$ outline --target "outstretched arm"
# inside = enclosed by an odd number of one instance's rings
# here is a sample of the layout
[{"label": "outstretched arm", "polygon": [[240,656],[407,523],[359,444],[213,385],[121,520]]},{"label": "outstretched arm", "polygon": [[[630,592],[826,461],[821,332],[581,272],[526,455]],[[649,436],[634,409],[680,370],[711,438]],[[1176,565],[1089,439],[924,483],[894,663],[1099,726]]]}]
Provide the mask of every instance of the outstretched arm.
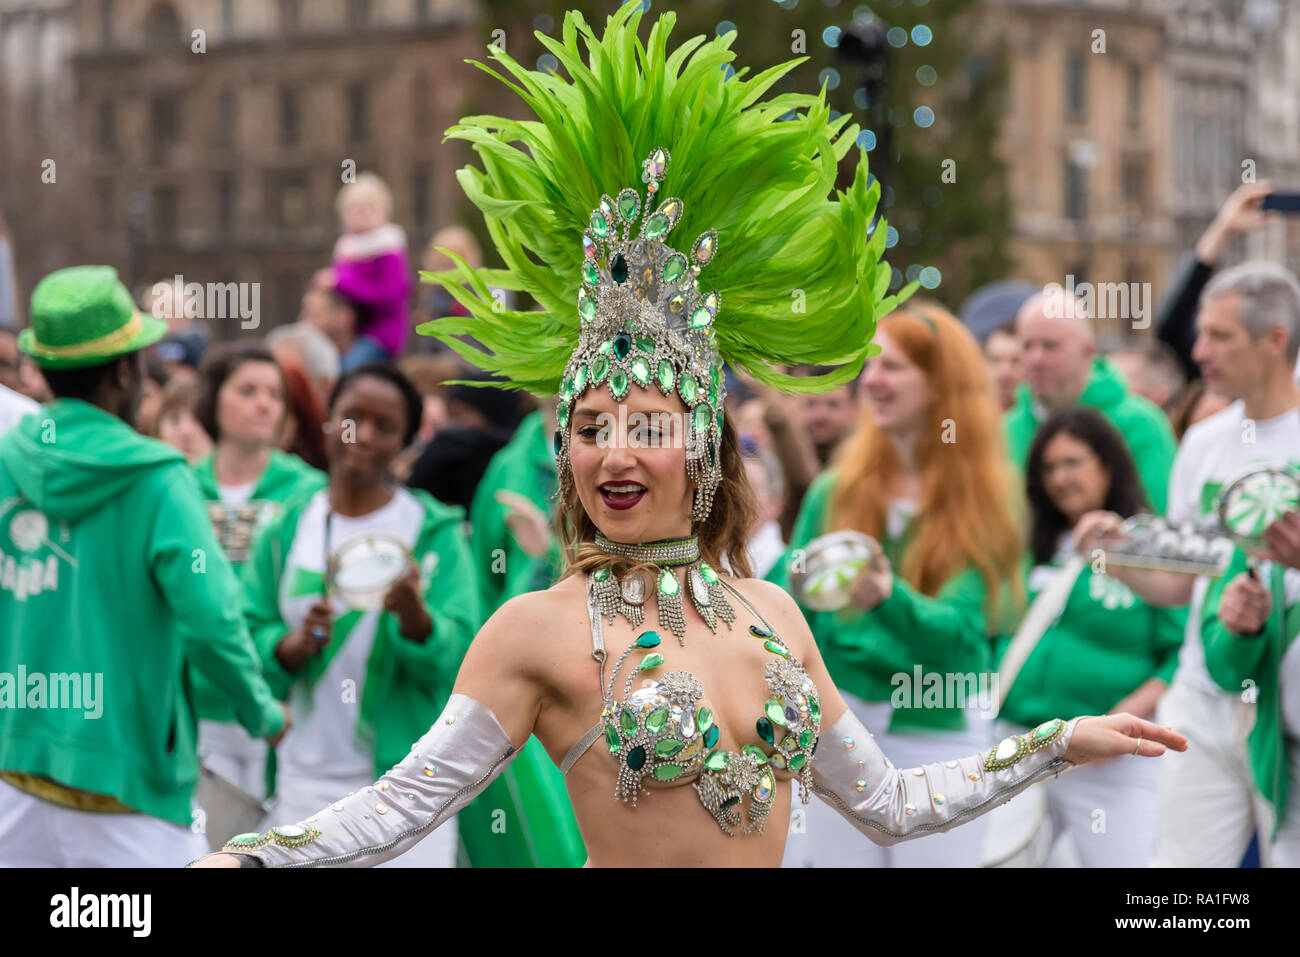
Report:
[{"label": "outstretched arm", "polygon": [[506,602],[480,630],[464,659],[451,697],[443,713],[404,759],[371,786],[344,797],[301,822],[283,822],[265,833],[236,836],[220,853],[204,857],[193,866],[261,866],[270,867],[373,866],[401,854],[441,825],[485,788],[502,771],[532,733],[542,696],[537,649],[546,645],[535,638],[545,632],[546,611],[537,607],[543,595],[531,594]]},{"label": "outstretched arm", "polygon": [[896,769],[876,745],[870,733],[848,709],[827,672],[808,627],[792,598],[769,584],[777,610],[773,617],[779,630],[819,689],[825,719],[813,763],[813,790],[874,842],[886,846],[927,834],[951,829],[1000,805],[1035,782],[1091,760],[1127,754],[1160,755],[1169,747],[1186,750],[1186,739],[1168,729],[1127,714],[1051,720],[1024,734],[1010,737],[988,752],[915,768]]}]

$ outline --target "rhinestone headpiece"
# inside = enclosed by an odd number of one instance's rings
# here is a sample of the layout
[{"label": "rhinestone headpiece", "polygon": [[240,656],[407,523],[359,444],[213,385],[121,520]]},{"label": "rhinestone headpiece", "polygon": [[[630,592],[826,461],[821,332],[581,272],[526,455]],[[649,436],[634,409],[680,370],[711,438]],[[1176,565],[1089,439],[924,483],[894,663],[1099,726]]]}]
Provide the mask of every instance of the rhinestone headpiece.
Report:
[{"label": "rhinestone headpiece", "polygon": [[560,390],[555,450],[562,497],[572,488],[568,423],[575,402],[588,388],[606,386],[614,400],[622,402],[632,384],[680,396],[687,410],[681,437],[686,443],[687,474],[696,486],[691,518],[699,523],[708,517],[721,473],[719,448],[723,423],[724,379],[712,324],[722,302],[717,292],[701,293],[698,272],[714,259],[719,241],[713,228],[694,239],[688,255],[673,249],[664,240],[684,214],[683,200],[672,196],[651,208],[671,156],[666,148],[657,148],[642,163],[647,195],[644,204],[635,188],[623,188],[615,200],[603,195],[582,238],[584,258],[577,304],[580,322],[579,341],[565,369]]}]

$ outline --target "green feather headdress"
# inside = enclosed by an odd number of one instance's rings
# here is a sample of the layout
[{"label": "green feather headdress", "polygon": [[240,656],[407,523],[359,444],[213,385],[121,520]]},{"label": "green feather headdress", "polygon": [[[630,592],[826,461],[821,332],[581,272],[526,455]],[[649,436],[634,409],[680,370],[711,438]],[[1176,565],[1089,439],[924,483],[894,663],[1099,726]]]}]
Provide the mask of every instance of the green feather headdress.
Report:
[{"label": "green feather headdress", "polygon": [[[822,392],[838,387],[860,374],[878,318],[896,307],[913,288],[888,296],[891,268],[881,261],[888,227],[875,217],[880,184],[868,181],[866,157],[861,151],[851,186],[836,191],[838,164],[854,145],[859,129],[846,115],[832,119],[823,94],[764,95],[804,57],[748,77],[748,70],[730,71],[732,35],[690,38],[669,54],[667,44],[676,15],[662,13],[641,44],[641,4],[631,1],[610,17],[600,38],[576,10],[565,15],[562,41],[536,35],[570,77],[527,69],[498,47],[488,47],[500,69],[474,64],[515,91],[537,119],[466,116],[446,134],[471,143],[483,168],[465,167],[456,174],[467,196],[481,209],[505,269],[474,269],[450,252],[457,269],[421,274],[463,304],[470,316],[440,318],[419,327],[500,380],[499,386],[561,396],[560,425],[583,388],[606,380],[618,400],[632,379],[672,392],[656,374],[665,357],[674,368],[677,390],[700,426],[708,415],[710,473],[722,421],[721,359],[745,370],[759,381],[785,392]],[[504,310],[489,289],[495,287],[529,293],[539,306],[536,311]],[[676,236],[698,237],[689,254],[671,249],[653,216],[666,209]],[[776,366],[807,363],[839,367],[823,375],[796,377]],[[663,268],[672,257],[687,258],[690,269],[670,284]],[[638,171],[648,194],[625,188]],[[702,452],[691,478],[717,484],[701,472]],[[567,460],[567,428],[555,451]],[[639,234],[632,230],[632,206],[642,219]],[[699,290],[701,267],[713,297]],[[655,341],[643,356],[641,334]],[[471,335],[483,349],[460,340]]]}]

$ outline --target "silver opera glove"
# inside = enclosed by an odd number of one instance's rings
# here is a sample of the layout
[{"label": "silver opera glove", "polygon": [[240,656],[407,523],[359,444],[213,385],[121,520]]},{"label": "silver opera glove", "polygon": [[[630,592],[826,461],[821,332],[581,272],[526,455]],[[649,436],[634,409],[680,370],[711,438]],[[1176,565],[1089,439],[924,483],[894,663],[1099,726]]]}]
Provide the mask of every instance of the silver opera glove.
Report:
[{"label": "silver opera glove", "polygon": [[1048,721],[1023,734],[1010,736],[988,752],[916,768],[898,769],[890,763],[852,711],[848,711],[823,735],[813,763],[813,791],[875,843],[884,847],[936,832],[943,832],[994,809],[1037,782],[1077,767],[1063,758],[1078,719]]},{"label": "silver opera glove", "polygon": [[402,854],[432,832],[480,793],[515,756],[516,750],[490,709],[466,695],[452,694],[442,714],[407,757],[373,784],[338,801],[300,822],[275,826],[263,834],[252,833],[235,836],[222,849],[240,856],[245,867],[371,867]]}]

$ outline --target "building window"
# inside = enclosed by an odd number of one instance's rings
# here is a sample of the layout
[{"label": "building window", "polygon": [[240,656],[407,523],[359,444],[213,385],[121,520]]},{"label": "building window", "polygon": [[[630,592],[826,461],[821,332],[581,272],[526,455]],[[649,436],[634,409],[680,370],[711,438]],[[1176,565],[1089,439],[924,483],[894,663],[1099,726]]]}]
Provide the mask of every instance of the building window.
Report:
[{"label": "building window", "polygon": [[235,135],[236,123],[235,108],[236,104],[234,92],[225,88],[218,96],[216,116],[216,144],[223,147],[233,147],[236,139]]},{"label": "building window", "polygon": [[353,142],[359,142],[365,138],[368,132],[367,91],[364,81],[348,85],[347,93],[348,139]]},{"label": "building window", "polygon": [[280,90],[280,139],[281,145],[288,146],[296,145],[299,141],[300,131],[300,119],[299,100],[297,91],[287,87]]},{"label": "building window", "polygon": [[351,27],[364,26],[369,23],[371,11],[369,0],[348,0],[348,22]]},{"label": "building window", "polygon": [[166,187],[154,189],[152,199],[152,222],[155,240],[167,240],[174,237],[177,224],[177,191],[173,188]]},{"label": "building window", "polygon": [[413,170],[411,181],[411,209],[412,225],[417,232],[422,232],[428,229],[431,223],[431,177],[427,167],[418,167]]},{"label": "building window", "polygon": [[115,101],[106,99],[100,102],[98,123],[99,127],[99,140],[101,151],[108,154],[115,153],[117,149],[116,120]]},{"label": "building window", "polygon": [[1084,119],[1086,110],[1086,63],[1082,58],[1076,55],[1071,55],[1066,62],[1066,76],[1065,80],[1066,102],[1066,111],[1071,120],[1080,121]]},{"label": "building window", "polygon": [[268,205],[272,212],[272,224],[274,228],[285,230],[296,230],[302,228],[307,224],[309,216],[308,200],[309,194],[306,174],[300,171],[280,171],[269,173],[267,185]]},{"label": "building window", "polygon": [[104,48],[112,46],[113,36],[114,0],[101,0],[100,9],[100,31],[101,43]]},{"label": "building window", "polygon": [[179,139],[179,123],[176,99],[171,94],[154,97],[151,103],[152,146],[155,153],[162,153]]},{"label": "building window", "polygon": [[1140,68],[1136,65],[1131,64],[1127,67],[1126,78],[1126,124],[1131,129],[1138,129],[1141,124],[1142,88],[1142,74]]},{"label": "building window", "polygon": [[1145,164],[1140,158],[1130,157],[1124,160],[1122,166],[1122,180],[1123,196],[1125,201],[1143,207],[1145,200]]},{"label": "building window", "polygon": [[1081,165],[1071,160],[1067,160],[1065,166],[1065,214],[1068,219],[1079,221],[1086,219],[1087,194],[1086,169]]},{"label": "building window", "polygon": [[281,31],[285,33],[297,32],[300,28],[300,16],[301,8],[299,0],[279,0],[279,15]]},{"label": "building window", "polygon": [[222,235],[227,235],[233,232],[235,228],[237,205],[237,197],[234,173],[224,172],[217,175],[216,184],[216,219],[218,230]]},{"label": "building window", "polygon": [[430,133],[432,124],[431,109],[431,103],[432,99],[428,74],[424,71],[420,71],[415,74],[412,87],[413,109],[413,131],[416,136],[426,136]]},{"label": "building window", "polygon": [[181,31],[179,18],[173,6],[169,3],[158,3],[150,10],[146,23],[145,33],[148,45],[157,48],[173,46],[181,42]]}]

